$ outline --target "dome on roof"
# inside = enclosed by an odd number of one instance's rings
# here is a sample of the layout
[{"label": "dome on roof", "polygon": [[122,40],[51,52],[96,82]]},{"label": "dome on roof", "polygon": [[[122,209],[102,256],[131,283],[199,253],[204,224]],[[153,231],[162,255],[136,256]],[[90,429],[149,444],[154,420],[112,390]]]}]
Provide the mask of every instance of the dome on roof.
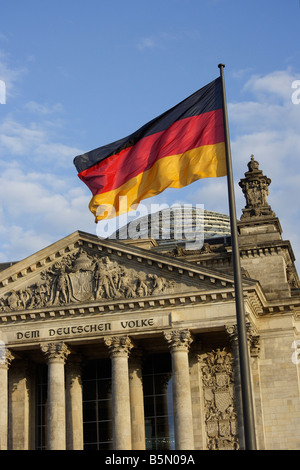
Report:
[{"label": "dome on roof", "polygon": [[196,230],[204,230],[204,239],[209,239],[230,236],[230,220],[229,216],[217,212],[206,210],[188,205],[177,205],[133,220],[109,237],[111,238],[124,239],[152,238],[156,240],[159,245],[177,242],[178,243],[191,239]]}]

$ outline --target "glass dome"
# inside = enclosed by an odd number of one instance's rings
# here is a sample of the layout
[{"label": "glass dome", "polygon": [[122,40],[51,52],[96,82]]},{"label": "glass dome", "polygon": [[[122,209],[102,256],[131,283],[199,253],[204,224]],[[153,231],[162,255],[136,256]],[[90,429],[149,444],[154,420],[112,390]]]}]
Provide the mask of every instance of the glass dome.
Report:
[{"label": "glass dome", "polygon": [[125,239],[140,239],[152,238],[156,240],[159,245],[177,242],[178,243],[191,240],[196,231],[203,230],[204,240],[209,239],[230,236],[230,220],[229,216],[214,211],[204,210],[201,208],[182,205],[165,209],[159,211],[133,220],[121,228],[108,238]]}]

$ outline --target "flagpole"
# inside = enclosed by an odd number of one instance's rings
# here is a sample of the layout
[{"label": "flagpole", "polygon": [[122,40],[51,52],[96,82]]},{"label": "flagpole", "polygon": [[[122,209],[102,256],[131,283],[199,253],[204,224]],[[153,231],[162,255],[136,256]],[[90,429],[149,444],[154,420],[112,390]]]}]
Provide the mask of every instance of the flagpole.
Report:
[{"label": "flagpole", "polygon": [[224,64],[219,64],[222,86],[223,108],[223,112],[225,135],[226,161],[230,218],[231,232],[232,253],[235,288],[235,296],[239,355],[241,384],[245,442],[245,450],[256,450],[255,426],[252,394],[250,364],[247,337],[242,280],[238,239],[236,212],[233,180],[233,176],[231,154],[229,132],[227,109],[224,74]]}]

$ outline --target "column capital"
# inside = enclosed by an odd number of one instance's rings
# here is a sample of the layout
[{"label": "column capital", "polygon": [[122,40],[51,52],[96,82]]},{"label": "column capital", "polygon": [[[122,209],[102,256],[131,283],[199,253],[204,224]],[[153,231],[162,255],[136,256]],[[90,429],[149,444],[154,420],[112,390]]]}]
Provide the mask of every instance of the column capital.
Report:
[{"label": "column capital", "polygon": [[251,323],[249,322],[247,326],[247,336],[250,352],[251,357],[259,357],[260,353],[260,336],[257,331],[256,327]]},{"label": "column capital", "polygon": [[[246,326],[247,340],[251,356],[259,356],[260,350],[260,337],[256,329],[250,321],[246,322]],[[233,346],[235,344],[233,343],[238,344],[238,333],[237,324],[230,324],[232,325],[227,325],[226,324],[225,329],[229,337],[230,342],[231,342]]]},{"label": "column capital", "polygon": [[109,350],[111,357],[121,356],[123,357],[127,357],[127,359],[129,355],[131,350],[134,346],[131,340],[128,336],[109,336],[104,338],[104,341]]},{"label": "column capital", "polygon": [[237,341],[238,339],[237,324],[232,324],[228,325],[225,325],[225,329],[230,341],[232,343]]},{"label": "column capital", "polygon": [[1,342],[0,345],[0,367],[8,369],[10,367],[11,363],[15,357],[13,353],[8,349],[6,348],[5,344]]},{"label": "column capital", "polygon": [[67,358],[70,353],[70,351],[67,345],[63,342],[50,342],[52,343],[43,344],[40,346],[42,351],[45,355],[48,361],[54,362],[56,361],[65,363]]},{"label": "column capital", "polygon": [[187,328],[182,330],[176,330],[168,331],[164,332],[164,336],[168,344],[171,351],[171,352],[178,351],[184,351],[188,352],[191,344],[192,344],[193,340],[190,332]]}]

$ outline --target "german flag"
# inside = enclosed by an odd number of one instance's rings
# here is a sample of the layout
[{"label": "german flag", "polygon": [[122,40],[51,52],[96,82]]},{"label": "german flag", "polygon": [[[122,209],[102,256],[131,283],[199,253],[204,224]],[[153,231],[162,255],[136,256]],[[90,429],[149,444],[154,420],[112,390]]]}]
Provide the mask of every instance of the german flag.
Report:
[{"label": "german flag", "polygon": [[226,176],[226,170],[222,94],[222,84],[220,76],[172,108],[151,121],[129,136],[74,158],[74,162],[79,178],[89,187],[93,196],[90,202],[89,207],[97,221],[105,218],[109,218],[135,209],[142,200],[158,194],[168,188],[180,188],[186,186],[199,179],[204,178]]}]

